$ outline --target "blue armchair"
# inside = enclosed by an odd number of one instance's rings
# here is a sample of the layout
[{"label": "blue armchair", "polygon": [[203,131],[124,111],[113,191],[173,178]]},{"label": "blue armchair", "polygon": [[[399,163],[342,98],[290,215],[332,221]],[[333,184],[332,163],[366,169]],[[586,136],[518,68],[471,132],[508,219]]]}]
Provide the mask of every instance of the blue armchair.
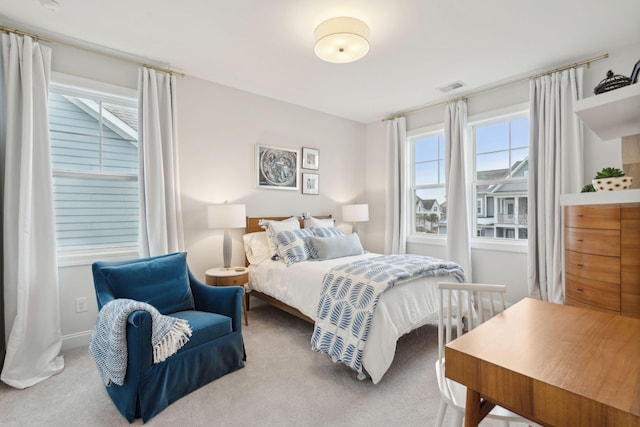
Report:
[{"label": "blue armchair", "polygon": [[186,252],[119,262],[95,262],[92,266],[95,290],[99,309],[114,299],[124,298],[145,302],[153,306],[162,314],[187,320],[192,330],[192,335],[188,342],[174,354],[162,362],[154,364],[151,342],[151,315],[146,311],[135,311],[128,316],[126,331],[128,360],[124,382],[121,386],[112,383],[106,389],[117,408],[130,423],[137,417],[146,422],[169,405],[183,396],[220,377],[243,367],[246,359],[241,328],[242,302],[244,291],[243,287],[211,287],[200,282],[189,271],[186,260]]}]

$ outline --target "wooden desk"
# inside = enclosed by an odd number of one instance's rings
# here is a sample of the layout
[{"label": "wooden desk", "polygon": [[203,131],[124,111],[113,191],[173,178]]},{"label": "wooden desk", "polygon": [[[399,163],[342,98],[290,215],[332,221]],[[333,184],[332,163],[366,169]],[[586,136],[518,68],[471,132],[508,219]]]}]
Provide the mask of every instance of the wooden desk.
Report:
[{"label": "wooden desk", "polygon": [[527,298],[449,344],[445,347],[446,377],[467,386],[465,426],[475,426],[495,404],[499,405],[543,425],[556,426],[585,426],[606,427],[640,426],[640,319],[602,312],[590,309],[554,304]]}]

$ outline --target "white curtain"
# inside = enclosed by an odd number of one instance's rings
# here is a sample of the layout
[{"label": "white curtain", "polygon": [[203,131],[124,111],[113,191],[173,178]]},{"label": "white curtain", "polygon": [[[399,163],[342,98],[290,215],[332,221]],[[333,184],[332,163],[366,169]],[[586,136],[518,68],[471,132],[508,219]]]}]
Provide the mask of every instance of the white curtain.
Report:
[{"label": "white curtain", "polygon": [[15,388],[29,387],[61,371],[64,366],[63,358],[59,355],[62,343],[60,325],[59,298],[54,219],[53,193],[50,157],[47,98],[50,75],[51,50],[28,38],[12,34],[2,34],[2,63],[4,102],[3,130],[0,142],[3,159],[4,196],[3,215],[3,251],[5,319],[8,337],[5,360],[1,376],[2,381]]},{"label": "white curtain", "polygon": [[140,125],[139,139],[141,199],[141,257],[154,256],[184,250],[178,166],[177,120],[176,115],[176,81],[175,76],[143,67],[139,72],[139,105]]},{"label": "white curtain", "polygon": [[529,246],[528,261],[529,269],[528,286],[530,295],[538,295],[544,300],[559,303],[564,302],[564,289],[562,281],[561,208],[559,201],[560,194],[579,192],[583,184],[583,143],[581,126],[578,118],[573,112],[573,101],[582,98],[582,80],[583,68],[566,70],[530,80],[530,138],[529,161]]},{"label": "white curtain", "polygon": [[385,249],[385,254],[406,254],[406,194],[405,190],[406,178],[406,120],[403,116],[388,122],[387,131],[387,143],[388,155],[386,196]]},{"label": "white curtain", "polygon": [[472,275],[470,245],[470,232],[467,187],[465,168],[465,135],[467,123],[467,110],[465,101],[461,100],[448,104],[445,113],[444,127],[445,139],[445,161],[447,208],[447,235],[446,258],[457,263],[463,268],[468,281],[472,281]]}]

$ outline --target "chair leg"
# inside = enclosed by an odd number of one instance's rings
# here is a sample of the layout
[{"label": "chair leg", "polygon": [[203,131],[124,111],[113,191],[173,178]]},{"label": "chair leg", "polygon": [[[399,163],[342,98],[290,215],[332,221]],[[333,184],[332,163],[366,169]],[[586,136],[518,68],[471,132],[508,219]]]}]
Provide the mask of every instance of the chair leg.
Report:
[{"label": "chair leg", "polygon": [[447,408],[447,404],[444,399],[440,399],[440,402],[437,413],[437,417],[435,426],[438,427],[442,427],[444,419],[444,416]]}]

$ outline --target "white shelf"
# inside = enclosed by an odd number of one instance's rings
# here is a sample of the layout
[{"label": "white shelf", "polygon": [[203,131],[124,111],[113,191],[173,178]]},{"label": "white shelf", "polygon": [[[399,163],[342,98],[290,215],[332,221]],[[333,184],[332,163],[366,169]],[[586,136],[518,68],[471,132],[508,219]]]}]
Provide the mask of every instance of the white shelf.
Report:
[{"label": "white shelf", "polygon": [[631,85],[579,100],[574,102],[574,111],[590,129],[594,131],[602,140],[608,140],[625,136],[640,134],[640,83]]},{"label": "white shelf", "polygon": [[629,203],[640,203],[640,189],[626,189],[628,190],[611,191],[570,194],[564,194],[560,195],[560,206],[583,205],[613,204],[616,203],[624,204]]}]

